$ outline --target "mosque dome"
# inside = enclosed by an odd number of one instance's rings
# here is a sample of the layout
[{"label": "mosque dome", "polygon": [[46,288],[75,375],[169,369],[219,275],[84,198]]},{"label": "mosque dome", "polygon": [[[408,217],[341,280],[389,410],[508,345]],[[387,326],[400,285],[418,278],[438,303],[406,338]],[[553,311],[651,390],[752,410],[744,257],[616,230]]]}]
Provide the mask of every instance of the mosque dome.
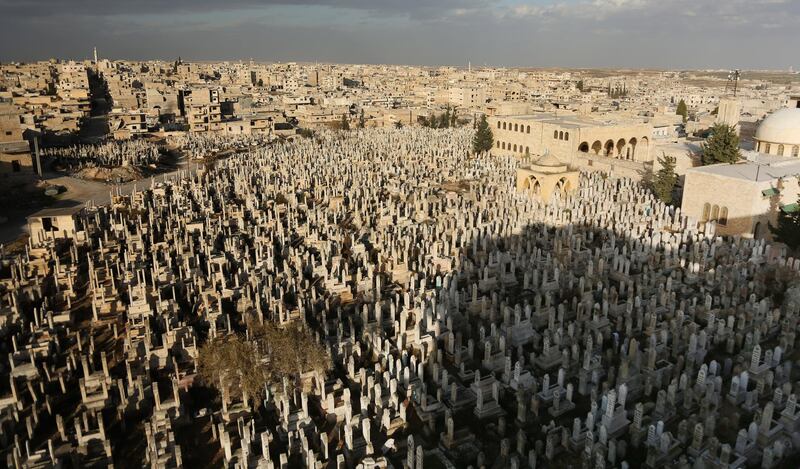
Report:
[{"label": "mosque dome", "polygon": [[546,151],[541,157],[531,164],[531,169],[537,171],[544,173],[552,173],[563,172],[567,170],[567,166],[555,156],[547,151]]},{"label": "mosque dome", "polygon": [[793,145],[800,145],[800,109],[796,108],[785,108],[775,112],[764,119],[756,131],[755,138],[758,141],[772,144]]}]

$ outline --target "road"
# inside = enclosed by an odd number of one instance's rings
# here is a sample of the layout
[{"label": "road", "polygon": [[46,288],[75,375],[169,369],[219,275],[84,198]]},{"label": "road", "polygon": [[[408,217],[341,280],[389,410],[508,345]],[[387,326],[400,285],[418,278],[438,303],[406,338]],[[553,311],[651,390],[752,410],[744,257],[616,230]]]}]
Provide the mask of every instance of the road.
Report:
[{"label": "road", "polygon": [[94,205],[109,205],[112,191],[128,196],[135,189],[140,190],[149,188],[152,182],[161,182],[170,179],[188,177],[198,170],[203,164],[181,161],[177,170],[164,173],[148,178],[121,184],[107,184],[102,182],[85,180],[52,172],[45,172],[43,178],[48,184],[63,186],[68,190],[58,196],[56,203],[48,206],[35,208],[24,212],[11,214],[7,222],[0,225],[0,245],[11,242],[23,235],[27,235],[27,217],[42,209],[63,208],[90,203]]}]

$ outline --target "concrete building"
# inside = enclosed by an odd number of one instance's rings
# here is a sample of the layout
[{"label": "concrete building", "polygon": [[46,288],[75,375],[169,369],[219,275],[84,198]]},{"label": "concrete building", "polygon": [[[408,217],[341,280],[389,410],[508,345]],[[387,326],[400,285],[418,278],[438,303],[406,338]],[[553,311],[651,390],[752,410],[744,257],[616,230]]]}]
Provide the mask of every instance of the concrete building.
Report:
[{"label": "concrete building", "polygon": [[571,115],[561,116],[553,114],[536,114],[532,115],[490,117],[489,121],[495,137],[495,152],[502,154],[543,154],[546,149],[562,160],[570,160],[577,153],[633,161],[651,161],[650,146],[652,129],[650,125],[636,122],[612,120],[600,121],[584,116]]},{"label": "concrete building", "polygon": [[711,222],[716,224],[715,234],[739,236],[772,239],[768,226],[776,223],[779,210],[795,210],[798,197],[797,175],[800,175],[800,160],[792,158],[754,153],[749,154],[748,160],[737,164],[721,164],[698,167],[686,170],[683,197],[681,207],[684,214],[692,218],[700,224]]},{"label": "concrete building", "polygon": [[508,116],[494,116],[489,118],[495,141],[494,154],[523,157],[527,155],[541,155],[548,151],[562,161],[576,168],[607,171],[639,179],[653,160],[651,153],[652,125],[628,119],[615,119],[601,120],[575,114],[561,115],[543,113],[539,114]]},{"label": "concrete building", "polygon": [[724,124],[735,128],[738,132],[740,127],[739,123],[741,115],[741,110],[742,106],[740,101],[734,98],[722,98],[719,103],[717,111],[716,123]]},{"label": "concrete building", "polygon": [[516,187],[518,191],[529,192],[547,202],[557,192],[563,195],[578,188],[579,180],[579,172],[571,169],[552,154],[547,153],[532,163],[520,166],[517,170],[517,178]]}]

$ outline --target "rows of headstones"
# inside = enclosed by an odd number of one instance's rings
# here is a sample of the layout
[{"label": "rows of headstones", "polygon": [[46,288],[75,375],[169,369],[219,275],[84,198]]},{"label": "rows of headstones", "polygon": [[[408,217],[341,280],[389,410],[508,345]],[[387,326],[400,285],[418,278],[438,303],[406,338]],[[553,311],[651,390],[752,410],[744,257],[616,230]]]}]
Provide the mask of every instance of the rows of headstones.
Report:
[{"label": "rows of headstones", "polygon": [[[0,444],[9,467],[42,467],[62,463],[78,467],[136,461],[132,464],[174,468],[211,451],[228,467],[528,467],[776,467],[797,457],[800,419],[793,377],[798,308],[780,282],[793,278],[800,264],[762,241],[717,238],[713,223],[700,227],[632,181],[598,173],[582,174],[578,190],[546,202],[514,191],[516,161],[509,158],[470,154],[470,130],[411,129],[318,133],[316,138],[272,145],[222,160],[212,169],[178,176],[81,212],[77,232],[32,234],[24,253],[2,253],[0,323],[7,360],[0,385]],[[303,323],[328,350],[334,367],[325,375],[310,372],[266,387],[263,400],[199,393],[211,384],[196,379],[198,350],[208,338],[246,332],[251,317],[280,324]]]},{"label": "rows of headstones", "polygon": [[167,141],[170,146],[178,148],[188,158],[197,160],[207,158],[225,152],[242,152],[264,146],[274,139],[268,134],[261,133],[253,134],[244,134],[222,135],[210,133],[182,133],[167,136]]},{"label": "rows of headstones", "polygon": [[145,166],[158,163],[165,150],[164,145],[145,139],[134,139],[136,140],[111,141],[100,144],[84,144],[65,147],[50,147],[42,150],[43,156],[51,158],[57,165],[68,170],[77,170],[85,168],[104,167]]}]

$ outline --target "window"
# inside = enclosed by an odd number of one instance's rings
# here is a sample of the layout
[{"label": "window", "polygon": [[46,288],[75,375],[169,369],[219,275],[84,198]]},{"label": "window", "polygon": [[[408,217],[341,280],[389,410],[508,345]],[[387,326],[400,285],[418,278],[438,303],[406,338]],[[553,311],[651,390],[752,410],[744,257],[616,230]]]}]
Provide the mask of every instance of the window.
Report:
[{"label": "window", "polygon": [[559,133],[559,140],[563,140],[564,138],[564,132],[562,131],[560,132]]},{"label": "window", "polygon": [[526,133],[530,134],[530,126],[529,124],[526,128]]},{"label": "window", "polygon": [[515,143],[513,146],[513,151],[516,152],[517,150],[517,146]]},{"label": "window", "polygon": [[497,128],[500,129],[501,127],[501,123],[499,120],[497,123]]},{"label": "window", "polygon": [[569,140],[569,134],[567,131],[564,136],[564,140],[567,141]]},{"label": "window", "polygon": [[705,203],[703,207],[703,209],[701,221],[704,222],[708,221],[711,208],[709,203]]},{"label": "window", "polygon": [[505,147],[505,142],[503,142],[502,145],[502,149],[505,150],[506,146]]},{"label": "window", "polygon": [[514,124],[514,131],[517,131],[518,129],[518,124]]},{"label": "window", "polygon": [[507,125],[506,122],[503,122],[503,130],[506,130],[507,129]]},{"label": "window", "polygon": [[718,221],[719,215],[719,208],[717,205],[713,205],[711,212],[711,215],[710,220],[713,221]]},{"label": "window", "polygon": [[558,131],[554,131],[554,133],[553,138],[556,139],[558,138]]},{"label": "window", "polygon": [[764,153],[770,153],[771,145],[768,143],[767,142],[764,146]]},{"label": "window", "polygon": [[720,215],[719,217],[718,224],[724,226],[727,224],[728,212],[728,211],[727,207],[722,207],[720,211]]},{"label": "window", "polygon": [[792,147],[792,155],[793,157],[797,157],[800,156],[800,146],[795,145],[795,146]]},{"label": "window", "polygon": [[783,156],[784,152],[784,145],[780,144],[781,145],[778,145],[777,155],[782,156]]},{"label": "window", "polygon": [[500,143],[498,140],[496,143],[496,147],[499,148],[500,148]]}]

